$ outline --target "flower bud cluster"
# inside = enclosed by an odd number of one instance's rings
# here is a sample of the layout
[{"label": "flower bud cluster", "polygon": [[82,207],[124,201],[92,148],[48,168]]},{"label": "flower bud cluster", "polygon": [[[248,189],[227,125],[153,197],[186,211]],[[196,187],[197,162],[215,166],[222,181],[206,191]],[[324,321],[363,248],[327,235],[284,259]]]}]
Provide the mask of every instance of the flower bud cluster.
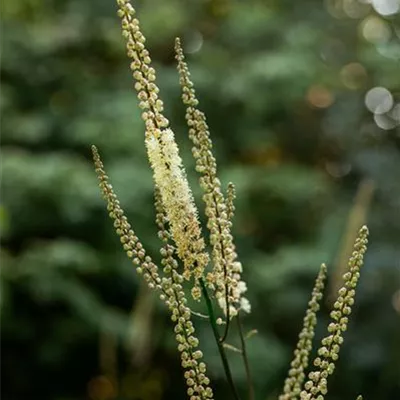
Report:
[{"label": "flower bud cluster", "polygon": [[154,179],[159,189],[161,198],[169,223],[171,233],[177,247],[177,254],[184,264],[185,269],[184,274],[185,278],[189,279],[192,274],[195,278],[195,282],[203,275],[204,269],[208,262],[208,255],[205,251],[205,247],[204,240],[201,235],[201,231],[198,219],[197,209],[182,166],[182,161],[180,157],[173,133],[170,129],[163,131],[158,140],[154,138],[147,140],[148,155],[154,170]]},{"label": "flower bud cluster", "polygon": [[[189,129],[189,136],[194,145],[192,150],[196,163],[196,170],[201,174],[200,185],[204,192],[203,199],[205,203],[205,212],[208,219],[207,226],[210,232],[210,241],[212,248],[213,271],[207,275],[207,281],[210,287],[215,290],[215,294],[218,301],[228,318],[236,315],[241,305],[241,298],[246,289],[246,285],[241,280],[242,266],[238,261],[231,231],[232,224],[230,219],[233,215],[233,204],[234,192],[231,185],[229,190],[228,200],[226,201],[221,189],[221,183],[217,176],[217,166],[215,158],[212,152],[212,142],[204,113],[197,109],[198,103],[193,85],[190,79],[190,73],[186,64],[180,42],[177,37],[175,44],[176,56],[182,91],[182,99],[186,107],[186,118]],[[249,302],[246,299],[243,303],[249,306]]]},{"label": "flower bud cluster", "polygon": [[368,228],[364,225],[359,231],[348,265],[348,271],[343,276],[344,283],[343,287],[339,289],[338,296],[330,315],[332,320],[328,327],[329,335],[322,339],[322,345],[318,351],[318,355],[314,361],[315,370],[310,372],[308,376],[309,380],[305,383],[304,388],[300,395],[301,400],[323,400],[328,390],[327,381],[329,376],[333,374],[335,367],[335,363],[339,357],[339,353],[343,340],[343,334],[347,329],[350,314],[354,303],[355,291],[360,275],[360,270],[363,264],[363,260],[367,247]]},{"label": "flower bud cluster", "polygon": [[231,182],[228,183],[227,192],[226,204],[227,208],[227,216],[230,221],[232,221],[234,216],[235,209],[234,202],[236,198],[236,190],[234,184]]},{"label": "flower bud cluster", "polygon": [[130,67],[132,71],[135,82],[134,86],[139,100],[139,107],[143,110],[142,117],[146,125],[146,135],[155,135],[155,128],[163,129],[169,126],[169,122],[162,113],[164,108],[163,101],[158,97],[159,89],[156,84],[156,74],[155,70],[151,65],[151,60],[149,52],[146,48],[145,43],[146,39],[141,31],[139,21],[135,16],[136,12],[129,0],[117,0],[118,8],[118,15],[121,19],[122,34],[126,41],[127,55],[132,61]]},{"label": "flower bud cluster", "polygon": [[114,221],[114,226],[126,253],[136,267],[136,271],[143,276],[151,289],[161,289],[161,279],[159,275],[158,268],[152,261],[150,256],[146,255],[146,251],[128,222],[115,193],[104,170],[104,166],[96,147],[92,146],[93,157],[97,175],[99,180],[99,186],[106,201],[109,215]]},{"label": "flower bud cluster", "polygon": [[201,230],[196,208],[172,131],[168,128],[169,122],[163,114],[164,107],[162,100],[158,97],[159,89],[156,84],[156,71],[151,65],[150,55],[145,45],[146,40],[140,28],[134,9],[128,0],[116,0],[119,7],[118,14],[121,19],[122,33],[126,41],[128,57],[132,59],[131,68],[139,101],[139,107],[143,110],[142,115],[146,128],[145,142],[156,185],[158,185],[171,228],[171,232],[176,245],[179,258],[183,261],[185,269],[185,276],[188,280],[193,274],[196,282],[203,273],[205,267],[208,263],[208,255],[204,250],[204,240],[201,235]]},{"label": "flower bud cluster", "polygon": [[184,278],[178,271],[178,263],[174,257],[175,249],[169,242],[171,236],[167,228],[168,219],[165,214],[159,189],[156,186],[155,199],[155,205],[157,210],[156,221],[159,228],[159,236],[165,245],[161,248],[163,271],[165,275],[162,280],[163,293],[160,298],[164,300],[171,313],[171,318],[175,325],[174,329],[178,346],[178,350],[181,355],[181,362],[182,366],[185,370],[184,375],[187,386],[187,393],[191,400],[212,399],[213,395],[209,379],[206,375],[206,367],[205,363],[201,361],[203,355],[201,351],[197,349],[199,345],[199,341],[195,336],[195,330],[191,318],[191,313],[190,309],[187,305],[187,300],[182,285]]},{"label": "flower bud cluster", "polygon": [[320,307],[319,303],[322,298],[327,269],[325,264],[322,263],[317,277],[303,322],[303,327],[299,336],[299,340],[296,348],[287,379],[285,381],[283,393],[279,398],[279,400],[290,400],[298,398],[305,378],[305,370],[308,368],[309,356],[312,349],[312,342],[315,332],[314,333],[317,320],[316,314]]}]

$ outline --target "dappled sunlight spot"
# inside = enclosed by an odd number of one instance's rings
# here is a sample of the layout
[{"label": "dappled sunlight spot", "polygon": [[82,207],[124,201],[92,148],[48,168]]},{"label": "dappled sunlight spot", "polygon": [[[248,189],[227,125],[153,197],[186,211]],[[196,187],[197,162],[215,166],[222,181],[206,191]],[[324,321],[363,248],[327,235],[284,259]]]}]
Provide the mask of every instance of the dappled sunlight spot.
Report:
[{"label": "dappled sunlight spot", "polygon": [[96,377],[89,381],[87,388],[88,395],[91,400],[106,400],[115,398],[117,394],[116,388],[114,384],[112,383],[110,379],[103,375],[101,375]]},{"label": "dappled sunlight spot", "polygon": [[312,85],[309,89],[306,96],[308,103],[314,107],[319,108],[326,108],[330,106],[334,101],[334,96],[331,91],[326,88],[322,86],[316,85]]},{"label": "dappled sunlight spot", "polygon": [[393,15],[399,12],[400,10],[400,0],[372,0],[371,2],[373,7],[377,13],[384,16],[388,16]]},{"label": "dappled sunlight spot", "polygon": [[361,88],[365,84],[367,76],[366,70],[361,64],[353,62],[346,65],[341,69],[340,73],[340,77],[342,82],[344,86],[350,89],[355,90]]},{"label": "dappled sunlight spot", "polygon": [[387,112],[392,108],[393,104],[393,97],[391,93],[386,88],[382,87],[374,87],[368,91],[365,97],[365,104],[368,109],[372,112],[376,114],[383,114]]},{"label": "dappled sunlight spot", "polygon": [[369,16],[363,20],[360,24],[360,32],[363,37],[368,41],[375,44],[386,43],[391,37],[391,31],[388,23],[381,18],[377,16]]}]

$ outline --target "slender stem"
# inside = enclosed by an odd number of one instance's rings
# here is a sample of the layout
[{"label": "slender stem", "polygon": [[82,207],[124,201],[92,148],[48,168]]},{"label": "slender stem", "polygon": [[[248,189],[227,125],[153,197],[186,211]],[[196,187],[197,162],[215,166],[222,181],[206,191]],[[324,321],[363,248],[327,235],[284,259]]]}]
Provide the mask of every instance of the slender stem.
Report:
[{"label": "slender stem", "polygon": [[228,383],[232,391],[235,400],[240,400],[240,398],[234,383],[225,351],[218,332],[215,316],[210,297],[209,296],[203,279],[201,277],[199,280],[201,286],[202,292],[206,301],[206,304],[210,318],[210,322],[212,327],[213,332],[218,348],[222,361],[226,377],[227,377]]},{"label": "slender stem", "polygon": [[[226,321],[224,333],[222,337],[220,338],[220,342],[222,343],[226,340],[228,333],[229,329],[230,317],[230,313],[228,287],[227,282],[225,285],[225,293],[226,313]],[[226,266],[224,266],[224,277],[226,283],[227,281],[227,275]]]},{"label": "slender stem", "polygon": [[254,400],[254,389],[253,385],[252,380],[249,363],[247,352],[246,345],[243,333],[242,326],[239,312],[236,318],[239,333],[241,342],[241,352],[245,368],[248,390],[248,400]]}]

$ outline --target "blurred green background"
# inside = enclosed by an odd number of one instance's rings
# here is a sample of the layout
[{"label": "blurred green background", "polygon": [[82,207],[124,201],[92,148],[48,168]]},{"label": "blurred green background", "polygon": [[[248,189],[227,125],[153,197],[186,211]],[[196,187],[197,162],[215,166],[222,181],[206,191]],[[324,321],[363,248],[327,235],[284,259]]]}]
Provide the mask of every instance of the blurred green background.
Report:
[{"label": "blurred green background", "polygon": [[[173,52],[173,37],[182,36],[202,108],[208,115],[223,184],[234,181],[238,196],[234,231],[253,310],[245,320],[245,328],[259,331],[248,343],[257,399],[276,399],[281,390],[319,264],[327,261],[330,276],[317,330],[318,340],[324,335],[330,300],[353,231],[366,220],[371,230],[370,243],[352,318],[336,373],[330,383],[329,399],[354,399],[361,391],[368,400],[400,399],[400,1],[392,0],[269,1],[265,0],[140,0],[134,2],[158,72],[158,81],[196,196],[201,199],[185,124]],[[151,173],[144,149],[144,136],[114,0],[2,0],[1,129],[2,150],[1,237],[1,320],[2,399],[81,400],[185,399],[185,386],[168,315],[161,303],[141,283],[118,243],[98,189],[90,155],[90,144],[98,146],[116,190],[133,226],[152,255],[158,260],[158,242],[154,220]],[[198,333],[218,399],[230,398],[208,324],[196,320]],[[239,355],[232,353],[230,357],[238,386],[245,393],[244,372]]]}]

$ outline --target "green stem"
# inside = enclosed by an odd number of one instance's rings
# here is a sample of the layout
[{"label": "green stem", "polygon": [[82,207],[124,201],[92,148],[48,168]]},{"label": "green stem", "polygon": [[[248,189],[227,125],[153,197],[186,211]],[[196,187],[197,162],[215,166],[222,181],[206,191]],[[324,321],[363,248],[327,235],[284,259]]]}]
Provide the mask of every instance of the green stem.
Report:
[{"label": "green stem", "polygon": [[248,400],[254,400],[254,391],[250,369],[247,352],[246,345],[243,333],[242,326],[240,318],[239,312],[236,318],[241,344],[242,356],[245,368],[246,373],[246,377],[248,389]]},{"label": "green stem", "polygon": [[225,351],[218,332],[215,316],[210,297],[209,296],[203,279],[201,277],[199,280],[201,286],[202,292],[206,301],[206,304],[210,318],[210,322],[212,327],[213,332],[218,348],[222,361],[224,370],[228,381],[228,383],[231,389],[235,400],[240,400],[240,398],[234,383]]},{"label": "green stem", "polygon": [[[224,333],[220,340],[221,343],[225,342],[226,339],[228,334],[229,329],[230,317],[229,295],[228,292],[228,286],[229,285],[225,284],[225,294],[226,314],[226,321]],[[227,276],[226,266],[224,266],[224,278],[226,282],[227,280]]]}]

